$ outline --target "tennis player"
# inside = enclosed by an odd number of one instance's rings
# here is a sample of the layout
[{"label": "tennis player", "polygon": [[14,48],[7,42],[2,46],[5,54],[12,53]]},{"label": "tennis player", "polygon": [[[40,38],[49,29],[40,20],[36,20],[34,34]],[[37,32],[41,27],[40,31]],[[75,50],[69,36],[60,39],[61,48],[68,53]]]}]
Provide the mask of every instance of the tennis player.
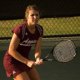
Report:
[{"label": "tennis player", "polygon": [[[40,77],[35,67],[37,65],[41,65],[43,62],[41,58],[41,50],[40,45],[41,47],[41,41],[43,34],[43,30],[42,26],[38,24],[38,21],[40,17],[40,14],[39,10],[36,5],[29,5],[26,10],[25,13],[25,20],[22,21],[24,22],[18,25],[12,30],[13,34],[12,39],[11,39],[9,47],[4,56],[4,60],[3,61],[4,67],[6,71],[7,77],[9,77],[13,76],[14,80],[40,80]],[[34,54],[35,60],[31,60],[29,57],[29,53],[33,44],[35,44],[35,49]]]}]

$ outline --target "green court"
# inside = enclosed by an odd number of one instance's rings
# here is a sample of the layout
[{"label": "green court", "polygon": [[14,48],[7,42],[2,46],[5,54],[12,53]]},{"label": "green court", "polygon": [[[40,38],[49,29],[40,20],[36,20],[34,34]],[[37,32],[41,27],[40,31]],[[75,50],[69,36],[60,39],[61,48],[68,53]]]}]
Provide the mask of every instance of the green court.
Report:
[{"label": "green court", "polygon": [[[79,36],[78,38],[70,38],[68,39],[72,39],[76,45],[77,48],[76,49],[77,54],[73,60],[69,62],[65,63],[61,63],[55,60],[52,62],[46,62],[42,65],[41,66],[37,66],[37,68],[40,74],[41,78],[41,80],[80,80],[80,69],[79,71],[80,67],[80,48],[79,44],[80,44],[79,40]],[[0,41],[0,64],[1,62],[0,67],[0,77],[1,79],[0,80],[14,80],[12,78],[8,79],[6,76],[5,71],[3,67],[2,61],[4,53],[7,48],[8,44],[9,41]],[[52,47],[53,46],[58,42],[61,40],[65,39],[67,38],[54,38],[56,39],[53,38],[51,39],[43,39],[42,50],[42,55],[46,54],[46,53],[50,52],[50,51]],[[32,47],[31,54],[33,49]],[[33,56],[32,54],[31,56]]]}]

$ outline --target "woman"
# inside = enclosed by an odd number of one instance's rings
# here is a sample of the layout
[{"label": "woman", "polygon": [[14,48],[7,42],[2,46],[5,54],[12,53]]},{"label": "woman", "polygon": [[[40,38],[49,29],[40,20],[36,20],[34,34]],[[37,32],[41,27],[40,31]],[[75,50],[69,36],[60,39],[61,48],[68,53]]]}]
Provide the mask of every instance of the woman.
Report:
[{"label": "woman", "polygon": [[[41,47],[41,41],[43,33],[43,28],[38,24],[39,16],[40,18],[39,11],[39,10],[36,5],[29,5],[26,10],[25,13],[25,19],[22,24],[21,24],[17,26],[12,30],[13,34],[12,39],[11,39],[9,47],[6,53],[5,54],[3,62],[5,70],[6,70],[6,73],[8,77],[13,76],[14,80],[40,80],[39,74],[38,73],[35,67],[37,65],[41,65],[43,62],[41,58],[41,50],[40,45]],[[34,43],[35,45],[35,50],[34,54],[35,58],[35,61],[30,59],[29,58],[29,54],[31,47]]]}]

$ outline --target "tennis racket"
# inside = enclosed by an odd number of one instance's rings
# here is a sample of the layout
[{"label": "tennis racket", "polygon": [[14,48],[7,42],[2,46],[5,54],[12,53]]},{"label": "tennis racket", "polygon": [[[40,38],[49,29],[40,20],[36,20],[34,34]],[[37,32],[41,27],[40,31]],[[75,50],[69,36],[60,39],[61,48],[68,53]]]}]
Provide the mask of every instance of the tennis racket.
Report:
[{"label": "tennis racket", "polygon": [[53,47],[51,51],[49,51],[51,52],[47,54],[43,59],[43,61],[52,61],[57,60],[59,62],[67,62],[72,60],[76,55],[76,48],[74,44],[71,40],[65,40],[60,42],[54,47]]}]

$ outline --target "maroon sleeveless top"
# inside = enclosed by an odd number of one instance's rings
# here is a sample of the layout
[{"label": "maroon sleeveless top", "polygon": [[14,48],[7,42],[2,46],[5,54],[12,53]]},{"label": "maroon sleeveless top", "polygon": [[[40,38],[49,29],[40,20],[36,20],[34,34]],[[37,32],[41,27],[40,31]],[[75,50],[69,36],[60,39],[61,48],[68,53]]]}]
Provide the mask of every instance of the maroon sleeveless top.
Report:
[{"label": "maroon sleeveless top", "polygon": [[[37,24],[35,27],[36,29],[34,34],[30,33],[30,32],[27,27],[26,24],[22,24],[17,26],[11,31],[16,34],[20,40],[20,44],[18,46],[17,50],[20,54],[26,58],[28,58],[29,53],[31,48],[33,44],[37,44],[36,43],[38,39],[38,38],[43,36],[43,30],[42,26],[41,26]],[[10,58],[7,60],[11,60],[9,61],[15,63],[16,60],[11,56],[8,54],[8,53],[7,51],[4,58],[5,60],[5,57]]]}]

